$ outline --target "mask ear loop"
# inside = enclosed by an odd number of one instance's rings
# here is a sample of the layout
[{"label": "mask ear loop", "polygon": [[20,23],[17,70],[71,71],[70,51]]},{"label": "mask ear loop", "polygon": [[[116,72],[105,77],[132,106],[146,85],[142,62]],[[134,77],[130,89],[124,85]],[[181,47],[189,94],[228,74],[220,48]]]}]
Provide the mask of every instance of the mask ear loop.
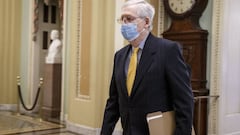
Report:
[{"label": "mask ear loop", "polygon": [[[143,28],[142,31],[139,32],[139,34],[140,34],[146,30],[146,28]],[[135,24],[137,25],[143,21],[145,20],[142,20],[139,22]]]}]

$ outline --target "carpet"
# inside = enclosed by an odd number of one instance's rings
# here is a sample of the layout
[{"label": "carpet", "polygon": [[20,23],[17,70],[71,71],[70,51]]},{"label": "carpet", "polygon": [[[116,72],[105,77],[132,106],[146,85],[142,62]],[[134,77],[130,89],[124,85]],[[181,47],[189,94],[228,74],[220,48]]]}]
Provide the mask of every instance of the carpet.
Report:
[{"label": "carpet", "polygon": [[38,119],[23,115],[15,115],[11,113],[7,112],[0,112],[0,135],[11,134],[22,133],[26,132],[30,132],[44,130],[53,129],[62,128],[65,126],[57,124],[45,121],[41,121]]}]

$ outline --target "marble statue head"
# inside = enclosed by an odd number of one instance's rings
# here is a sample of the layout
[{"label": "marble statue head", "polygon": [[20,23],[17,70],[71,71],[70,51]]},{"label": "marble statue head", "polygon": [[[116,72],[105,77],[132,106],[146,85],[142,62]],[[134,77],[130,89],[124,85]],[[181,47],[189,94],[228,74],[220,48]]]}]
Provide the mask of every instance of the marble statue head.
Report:
[{"label": "marble statue head", "polygon": [[50,37],[51,36],[50,38],[53,40],[54,40],[59,38],[59,31],[57,30],[52,30],[51,33]]}]

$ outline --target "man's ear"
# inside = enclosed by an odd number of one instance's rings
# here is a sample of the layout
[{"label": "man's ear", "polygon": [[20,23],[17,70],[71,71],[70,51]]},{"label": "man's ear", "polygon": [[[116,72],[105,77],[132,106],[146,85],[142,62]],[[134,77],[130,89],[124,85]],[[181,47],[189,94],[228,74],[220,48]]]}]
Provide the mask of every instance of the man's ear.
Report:
[{"label": "man's ear", "polygon": [[146,17],[145,19],[146,25],[145,26],[149,27],[150,25],[150,18]]}]

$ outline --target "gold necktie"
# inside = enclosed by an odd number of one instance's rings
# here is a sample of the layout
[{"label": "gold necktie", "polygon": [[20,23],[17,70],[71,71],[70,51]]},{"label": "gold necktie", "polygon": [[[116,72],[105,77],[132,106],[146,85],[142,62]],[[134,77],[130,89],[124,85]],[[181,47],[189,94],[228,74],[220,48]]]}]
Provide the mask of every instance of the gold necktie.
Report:
[{"label": "gold necktie", "polygon": [[134,48],[133,52],[131,56],[128,69],[127,80],[127,85],[128,95],[132,94],[131,93],[132,88],[135,77],[137,65],[137,55],[139,48]]}]

